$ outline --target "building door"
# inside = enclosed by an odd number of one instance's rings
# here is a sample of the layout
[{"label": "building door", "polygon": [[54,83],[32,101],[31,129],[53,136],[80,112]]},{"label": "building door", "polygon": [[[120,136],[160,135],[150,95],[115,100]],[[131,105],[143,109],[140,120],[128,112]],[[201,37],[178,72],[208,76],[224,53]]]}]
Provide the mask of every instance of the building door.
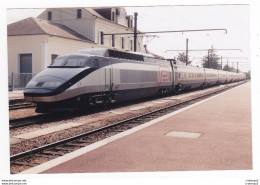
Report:
[{"label": "building door", "polygon": [[20,54],[20,73],[32,73],[32,54]]},{"label": "building door", "polygon": [[19,81],[18,87],[21,88],[25,87],[28,82],[29,82],[32,77],[32,54],[20,54],[20,73],[19,77],[20,76],[18,81]]}]

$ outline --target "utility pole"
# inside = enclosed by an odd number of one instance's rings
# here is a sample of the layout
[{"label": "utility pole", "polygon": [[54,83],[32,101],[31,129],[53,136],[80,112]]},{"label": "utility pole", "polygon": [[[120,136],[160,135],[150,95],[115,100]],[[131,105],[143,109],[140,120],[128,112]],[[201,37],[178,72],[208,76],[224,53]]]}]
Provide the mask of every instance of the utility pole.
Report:
[{"label": "utility pole", "polygon": [[137,48],[136,49],[137,43],[137,18],[138,14],[136,11],[134,14],[134,52],[136,52]]},{"label": "utility pole", "polygon": [[229,71],[228,60],[227,58],[227,71]]},{"label": "utility pole", "polygon": [[222,55],[221,57],[221,71],[222,69]]},{"label": "utility pole", "polygon": [[209,67],[210,55],[209,57],[210,48],[208,51],[208,69]]},{"label": "utility pole", "polygon": [[238,72],[238,61],[237,63],[237,74]]},{"label": "utility pole", "polygon": [[188,64],[188,37],[186,40],[186,67]]}]

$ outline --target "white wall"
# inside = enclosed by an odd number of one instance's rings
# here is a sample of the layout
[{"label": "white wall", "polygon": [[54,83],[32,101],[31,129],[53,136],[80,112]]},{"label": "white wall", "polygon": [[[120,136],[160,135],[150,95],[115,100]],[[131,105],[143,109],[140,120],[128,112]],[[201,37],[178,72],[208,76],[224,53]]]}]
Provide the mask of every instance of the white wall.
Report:
[{"label": "white wall", "polygon": [[78,50],[83,49],[94,47],[101,47],[96,44],[87,42],[86,42],[74,40],[61,38],[59,37],[49,37],[48,42],[48,65],[52,64],[51,63],[51,56],[52,54],[59,55],[63,55],[72,53],[76,53]]},{"label": "white wall", "polygon": [[22,54],[32,53],[32,73],[37,74],[51,64],[51,54],[59,55],[63,55],[77,52],[78,50],[93,47],[101,47],[96,44],[92,43],[57,37],[51,37],[47,35],[37,35],[33,36],[8,36],[8,74],[15,73],[19,73],[20,70],[19,65],[20,60],[19,55]]},{"label": "white wall", "polygon": [[49,8],[51,9],[46,9],[42,14],[38,16],[38,18],[46,20],[48,20],[48,12],[51,11],[52,13],[52,22],[65,25],[75,31],[93,41],[95,40],[94,23],[95,17],[90,14],[89,12],[84,9],[80,9],[82,10],[82,17],[81,19],[77,19],[77,8],[61,8],[54,9],[56,8]]},{"label": "white wall", "polygon": [[[117,24],[108,20],[105,20],[101,18],[96,18],[86,10],[82,8],[82,18],[77,20],[77,8],[63,8],[59,9],[51,8],[47,9],[40,15],[37,17],[46,20],[48,19],[48,11],[52,11],[52,22],[65,25],[96,43],[101,45],[100,35],[101,31],[104,33],[124,33],[126,32],[133,33],[133,29],[129,29],[127,19],[125,18],[126,12],[124,8],[120,8],[120,15],[116,17],[119,19],[117,20],[119,24]],[[123,50],[130,51],[131,47],[130,46],[130,39],[134,44],[133,38],[133,34],[129,35],[115,35],[115,46],[114,48],[122,50],[122,37],[124,37],[125,46]],[[104,47],[112,48],[112,35],[104,36],[104,44],[100,47]],[[138,36],[138,40],[137,51],[140,52],[144,52],[142,38]]]},{"label": "white wall", "polygon": [[[122,26],[117,25],[113,23],[108,23],[105,21],[101,19],[97,19],[96,21],[95,28],[96,36],[94,41],[100,45],[101,45],[101,39],[100,41],[101,35],[101,31],[104,33],[110,34],[115,33],[130,33],[133,31],[130,29],[124,28],[124,30]],[[115,46],[114,48],[118,49],[122,49],[122,37],[124,37],[125,43],[124,51],[125,50],[130,50],[130,40],[133,40],[132,34],[130,35],[115,35]],[[112,35],[104,35],[104,44],[103,46],[112,48]],[[130,37],[132,38],[127,38]]]},{"label": "white wall", "polygon": [[42,54],[42,51],[44,51],[48,41],[47,40],[48,36],[44,35],[29,35],[27,36],[8,36],[8,72],[9,74],[14,73],[19,73],[20,69],[20,64],[19,66],[20,60],[20,54],[32,53],[32,73],[36,73],[42,70],[42,64],[44,65],[47,60]]}]

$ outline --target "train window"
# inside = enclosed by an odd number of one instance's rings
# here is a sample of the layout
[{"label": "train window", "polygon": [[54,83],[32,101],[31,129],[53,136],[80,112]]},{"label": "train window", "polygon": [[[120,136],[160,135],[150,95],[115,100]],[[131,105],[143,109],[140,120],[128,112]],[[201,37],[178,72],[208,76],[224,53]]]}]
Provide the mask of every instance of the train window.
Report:
[{"label": "train window", "polygon": [[87,63],[88,58],[87,57],[77,56],[60,56],[56,58],[55,58],[51,66],[52,67],[84,67],[88,64]]},{"label": "train window", "polygon": [[75,66],[84,67],[87,59],[84,57],[85,58],[81,57],[69,57],[67,62],[66,65],[67,66]]}]

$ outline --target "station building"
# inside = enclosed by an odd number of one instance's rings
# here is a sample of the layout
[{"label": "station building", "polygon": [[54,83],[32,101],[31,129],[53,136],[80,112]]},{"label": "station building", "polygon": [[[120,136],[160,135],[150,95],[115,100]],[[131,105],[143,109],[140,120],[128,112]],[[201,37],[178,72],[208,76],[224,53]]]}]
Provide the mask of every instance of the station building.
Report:
[{"label": "station building", "polygon": [[[134,33],[133,16],[127,15],[126,10],[122,7],[118,7],[116,8],[49,8],[44,11],[36,18],[31,17],[8,25],[8,74],[13,76],[11,81],[14,81],[14,74],[17,74],[20,79],[22,74],[29,74],[33,75],[38,73],[50,65],[53,60],[58,56],[76,52],[81,49],[93,47],[99,47],[112,48],[125,51],[134,51],[134,39],[132,34],[128,35],[116,35],[116,33]],[[137,52],[145,52],[141,37],[137,37]],[[18,87],[21,82],[17,82]],[[112,34],[110,35],[103,35],[105,34]]]}]

